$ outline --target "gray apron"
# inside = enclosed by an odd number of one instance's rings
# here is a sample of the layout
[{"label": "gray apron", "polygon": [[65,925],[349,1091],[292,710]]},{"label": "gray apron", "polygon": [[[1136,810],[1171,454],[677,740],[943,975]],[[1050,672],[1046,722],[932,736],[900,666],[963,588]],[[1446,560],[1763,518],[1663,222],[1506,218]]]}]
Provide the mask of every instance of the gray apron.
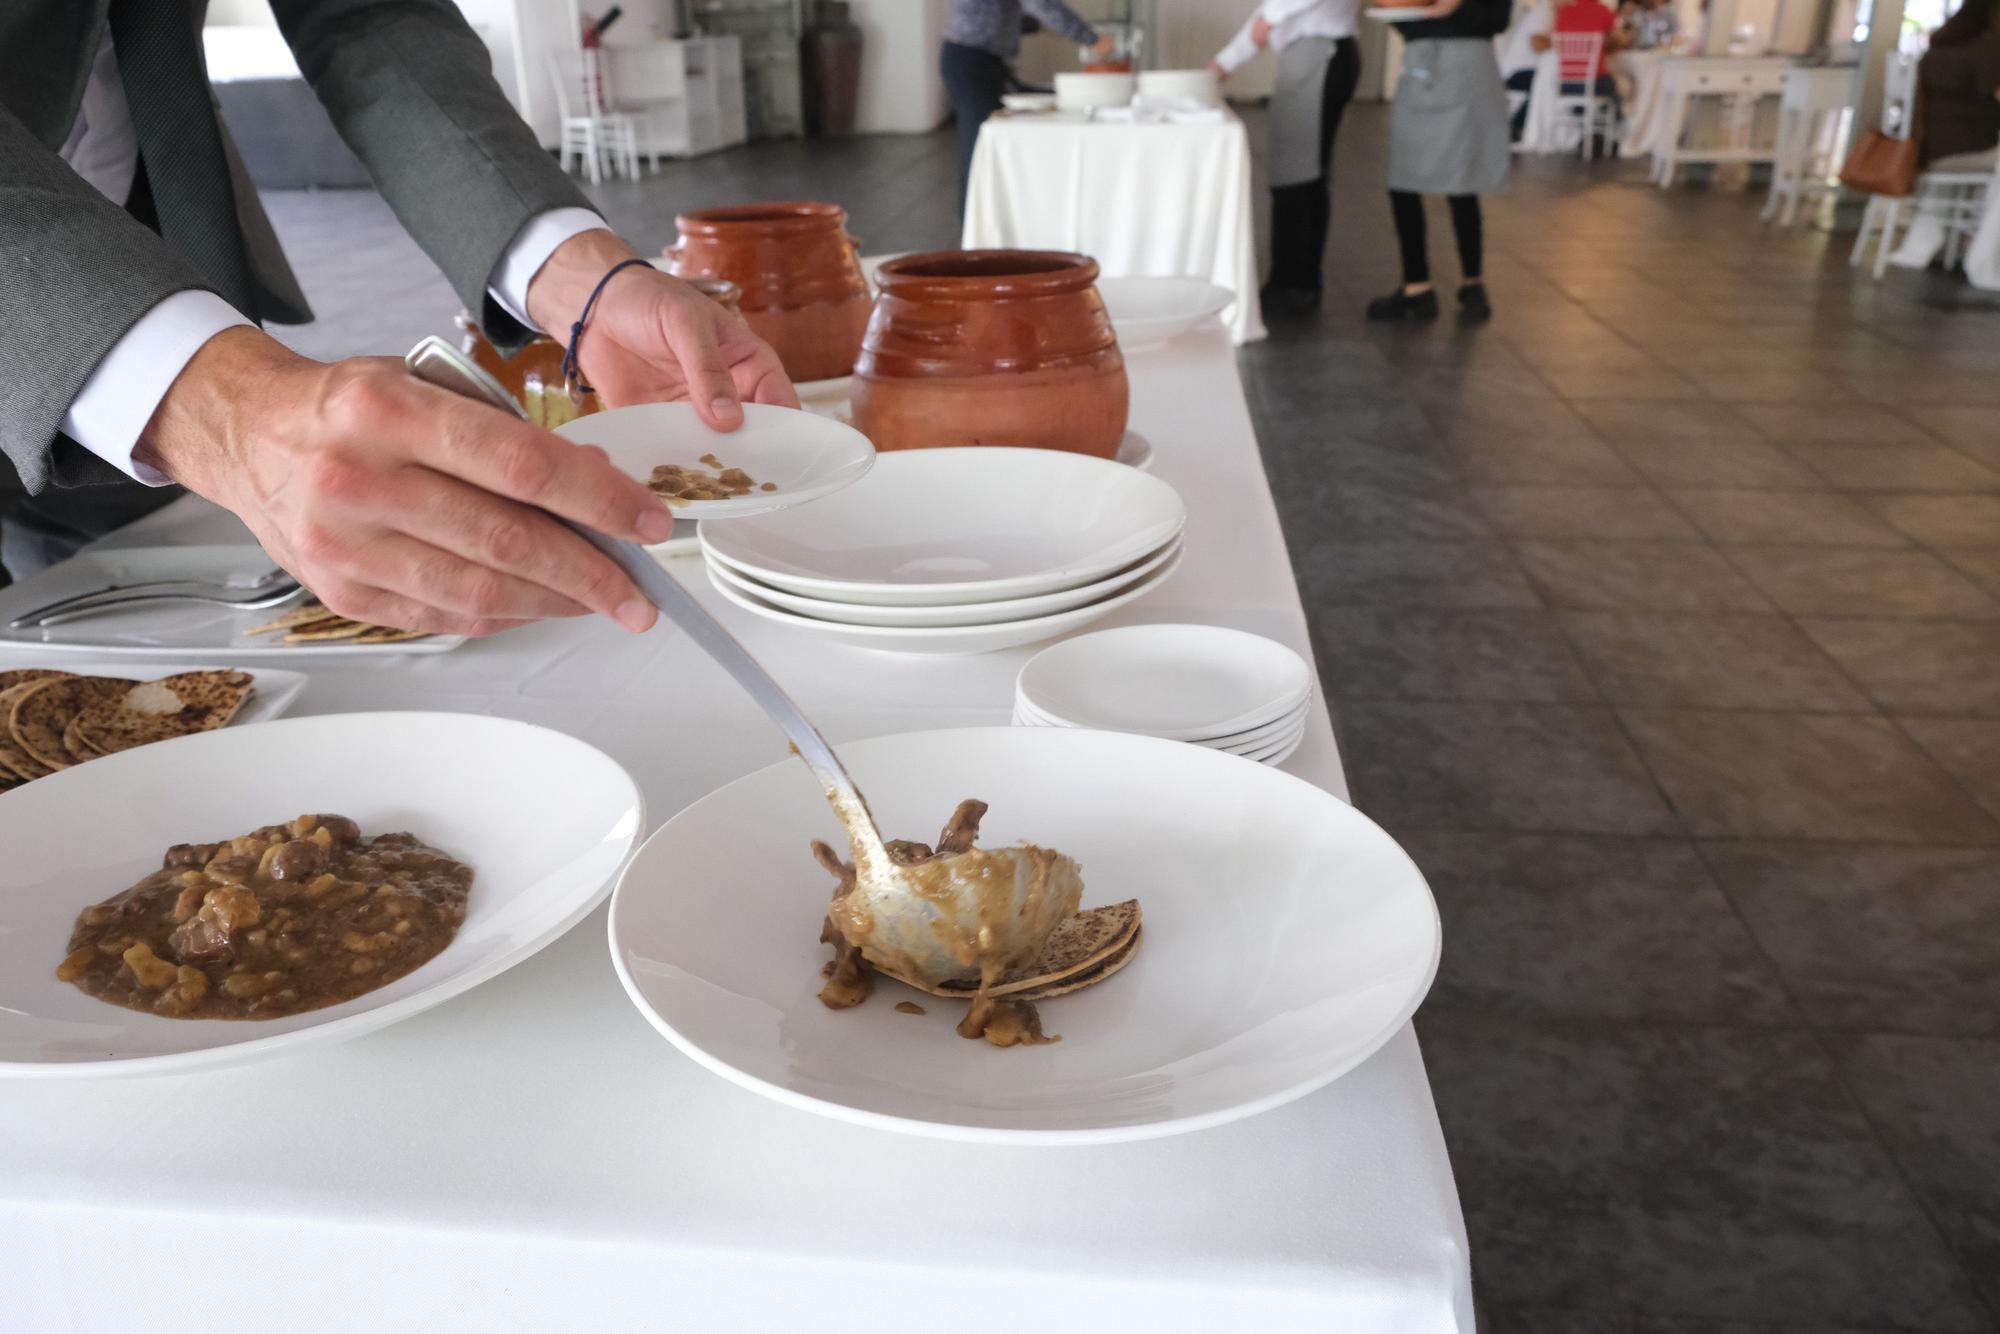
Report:
[{"label": "gray apron", "polygon": [[1278,52],[1278,72],[1268,111],[1271,128],[1271,184],[1275,189],[1320,179],[1326,168],[1320,156],[1321,124],[1325,81],[1337,44],[1333,38],[1309,36],[1295,40]]},{"label": "gray apron", "polygon": [[1409,42],[1404,53],[1402,71],[1392,102],[1387,187],[1393,191],[1447,195],[1488,194],[1505,188],[1511,155],[1506,97],[1492,43],[1485,39],[1433,38]]}]

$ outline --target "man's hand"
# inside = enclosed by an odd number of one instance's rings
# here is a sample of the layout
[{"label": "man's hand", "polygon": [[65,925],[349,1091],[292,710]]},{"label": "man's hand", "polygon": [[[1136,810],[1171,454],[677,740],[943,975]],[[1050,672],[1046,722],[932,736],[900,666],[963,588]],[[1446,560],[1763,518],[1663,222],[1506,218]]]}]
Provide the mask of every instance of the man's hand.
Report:
[{"label": "man's hand", "polygon": [[1551,37],[1545,34],[1536,33],[1529,36],[1530,48],[1537,52],[1545,52],[1551,49],[1553,42]]},{"label": "man's hand", "polygon": [[[671,533],[672,517],[648,489],[612,466],[602,450],[576,445],[500,411],[416,380],[396,358],[358,358],[327,365],[297,356],[259,330],[239,326],[206,342],[173,383],[139,441],[134,457],[234,512],[245,521],[271,556],[340,616],[401,628],[478,636],[544,617],[604,613],[634,632],[650,628],[657,614],[614,563],[537,510],[544,509],[620,537],[658,543]],[[598,364],[615,376],[620,362],[607,355]]]},{"label": "man's hand", "polygon": [[[611,408],[645,402],[690,399],[705,422],[727,431],[742,423],[741,403],[747,401],[797,408],[800,403],[773,350],[749,330],[742,320],[684,282],[649,267],[632,266],[612,278],[588,317],[579,357],[583,378]],[[565,343],[593,288],[616,263],[635,256],[630,247],[607,230],[581,233],[559,246],[528,286],[528,313],[549,335]]]},{"label": "man's hand", "polygon": [[1228,73],[1217,59],[1212,59],[1207,62],[1206,68],[1209,73],[1219,81],[1226,80]]},{"label": "man's hand", "polygon": [[1260,13],[1254,18],[1251,28],[1251,38],[1255,45],[1260,48],[1268,47],[1272,31],[1272,24]]},{"label": "man's hand", "polygon": [[1093,59],[1102,60],[1111,56],[1115,49],[1115,43],[1113,35],[1109,33],[1104,33],[1099,35],[1090,48]]}]

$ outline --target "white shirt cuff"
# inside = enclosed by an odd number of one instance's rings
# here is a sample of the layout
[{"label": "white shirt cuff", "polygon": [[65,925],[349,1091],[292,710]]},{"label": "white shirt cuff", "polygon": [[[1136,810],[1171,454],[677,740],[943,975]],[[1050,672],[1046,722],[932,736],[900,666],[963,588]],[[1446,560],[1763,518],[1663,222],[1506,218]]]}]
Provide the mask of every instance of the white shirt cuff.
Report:
[{"label": "white shirt cuff", "polygon": [[1232,73],[1253,58],[1259,51],[1251,34],[1251,27],[1258,15],[1254,12],[1252,16],[1215,58],[1225,73]]},{"label": "white shirt cuff", "polygon": [[222,330],[252,323],[214,293],[191,289],[175,293],[154,306],[119,339],[92,372],[61,423],[61,430],[95,455],[148,486],[166,486],[171,479],[133,460],[134,447],[168,389],[201,346]]},{"label": "white shirt cuff", "polygon": [[495,301],[519,322],[531,328],[539,327],[527,314],[527,296],[530,282],[558,247],[572,237],[587,231],[610,228],[605,220],[593,211],[581,208],[561,208],[537,215],[521,227],[495,267],[489,280],[488,291]]}]

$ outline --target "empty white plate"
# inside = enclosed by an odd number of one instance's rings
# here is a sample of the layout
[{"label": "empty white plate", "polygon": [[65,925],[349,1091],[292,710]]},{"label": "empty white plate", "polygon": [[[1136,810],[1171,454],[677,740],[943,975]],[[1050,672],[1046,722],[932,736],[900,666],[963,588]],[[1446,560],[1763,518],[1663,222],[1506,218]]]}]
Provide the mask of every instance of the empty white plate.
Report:
[{"label": "empty white plate", "polygon": [[[224,729],[114,754],[30,783],[0,798],[0,841],[8,860],[0,897],[0,1076],[78,1076],[180,1072],[228,1065],[366,1033],[436,1005],[509,968],[555,939],[599,903],[645,825],[642,796],[619,764],[580,741],[544,728],[488,716],[395,712],[322,716]],[[343,1004],[266,1021],[179,1020],[128,1010],[94,998],[54,976],[79,910],[136,884],[176,843],[217,840],[309,812],[338,813],[357,819],[366,835],[405,830],[470,864],[476,873],[464,925],[442,953],[405,977]]]},{"label": "empty white plate", "polygon": [[[1240,751],[1262,747],[1300,728],[1310,709],[1310,695],[1300,700],[1297,706],[1272,721],[1251,729],[1210,737],[1167,738],[1210,747]],[[1043,713],[1030,701],[1017,696],[1015,703],[1015,719],[1027,725],[1072,726]]]},{"label": "empty white plate", "polygon": [[[993,847],[1029,839],[1079,859],[1088,906],[1138,896],[1144,912],[1143,943],[1131,965],[1100,985],[1040,1006],[1053,1045],[1002,1050],[954,1035],[962,1006],[884,982],[864,1005],[836,1013],[819,1004],[821,913],[832,884],[807,851],[808,839],[841,839],[811,772],[789,760],[732,783],[684,810],[647,841],[622,877],[609,914],[610,953],[630,997],[650,1022],[685,1053],[732,1081],[794,1107],[881,1128],[961,1140],[1067,1144],[1150,1138],[1235,1120],[1301,1096],[1356,1066],[1402,1026],[1430,986],[1439,953],[1439,918],[1420,873],[1386,833],[1332,795],[1279,771],[1192,746],[1141,737],[1064,729],[1000,728],[919,733],[843,744],[841,753],[888,835],[930,839],[959,799],[975,796],[991,804],[980,842]],[[895,1011],[904,998],[924,1005],[922,1017]]]},{"label": "empty white plate", "polygon": [[615,466],[644,482],[656,467],[665,464],[714,472],[701,458],[711,454],[725,467],[743,469],[757,484],[776,487],[725,500],[695,501],[673,506],[676,517],[707,520],[764,514],[823,497],[861,479],[876,461],[872,443],[850,426],[823,415],[758,404],[744,404],[745,423],[733,432],[716,432],[703,423],[690,403],[639,404],[580,417],[556,429],[567,440],[603,448]]},{"label": "empty white plate", "polygon": [[1197,277],[1135,277],[1100,277],[1096,285],[1111,318],[1121,350],[1128,352],[1143,351],[1161,345],[1213,319],[1235,301],[1235,294],[1229,289]]},{"label": "empty white plate", "polygon": [[1028,598],[945,606],[901,607],[876,607],[806,598],[759,582],[719,561],[713,563],[712,573],[723,582],[766,603],[803,616],[848,625],[900,627],[939,627],[989,625],[1024,621],[1073,609],[1106,599],[1150,575],[1178,553],[1182,544],[1178,534],[1157,552],[1107,578],[1077,588]]},{"label": "empty white plate", "polygon": [[1116,628],[1078,637],[1038,654],[1024,666],[1016,684],[1019,697],[1052,721],[1066,726],[1138,733],[1175,740],[1219,737],[1259,727],[1295,709],[1311,690],[1311,669],[1299,653],[1261,636],[1217,626],[1165,624]]},{"label": "empty white plate", "polygon": [[1057,103],[1056,95],[1052,93],[1004,93],[1001,99],[1004,109],[1015,112],[1034,112],[1055,110]]},{"label": "empty white plate", "polygon": [[1093,582],[1152,553],[1183,528],[1187,508],[1174,488],[1146,473],[1103,459],[1052,450],[991,447],[958,447],[889,453],[859,482],[812,505],[701,528],[705,551],[758,581],[821,600],[897,606],[948,605],[1036,596]]},{"label": "empty white plate", "polygon": [[1170,578],[1182,560],[1178,547],[1165,563],[1147,577],[1111,597],[1064,612],[1000,624],[938,627],[886,627],[838,624],[784,611],[721,577],[717,563],[707,565],[711,582],[726,599],[755,615],[854,646],[894,652],[960,656],[991,652],[1033,643],[1077,630],[1144,596]]}]

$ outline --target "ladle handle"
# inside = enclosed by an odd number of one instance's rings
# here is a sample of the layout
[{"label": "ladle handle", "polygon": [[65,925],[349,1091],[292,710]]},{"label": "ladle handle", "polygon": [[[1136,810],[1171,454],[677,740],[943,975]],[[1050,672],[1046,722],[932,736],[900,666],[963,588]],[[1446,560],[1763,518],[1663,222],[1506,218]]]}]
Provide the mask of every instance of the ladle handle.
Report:
[{"label": "ladle handle", "polygon": [[[825,789],[840,795],[855,809],[866,809],[853,782],[826,740],[752,654],[641,546],[550,513],[550,518],[571,530],[615,562],[651,602],[739,683],[786,735]],[[434,335],[420,342],[404,359],[412,374],[436,386],[527,416],[511,395],[465,355]],[[850,829],[850,837],[863,837],[865,832]]]}]

